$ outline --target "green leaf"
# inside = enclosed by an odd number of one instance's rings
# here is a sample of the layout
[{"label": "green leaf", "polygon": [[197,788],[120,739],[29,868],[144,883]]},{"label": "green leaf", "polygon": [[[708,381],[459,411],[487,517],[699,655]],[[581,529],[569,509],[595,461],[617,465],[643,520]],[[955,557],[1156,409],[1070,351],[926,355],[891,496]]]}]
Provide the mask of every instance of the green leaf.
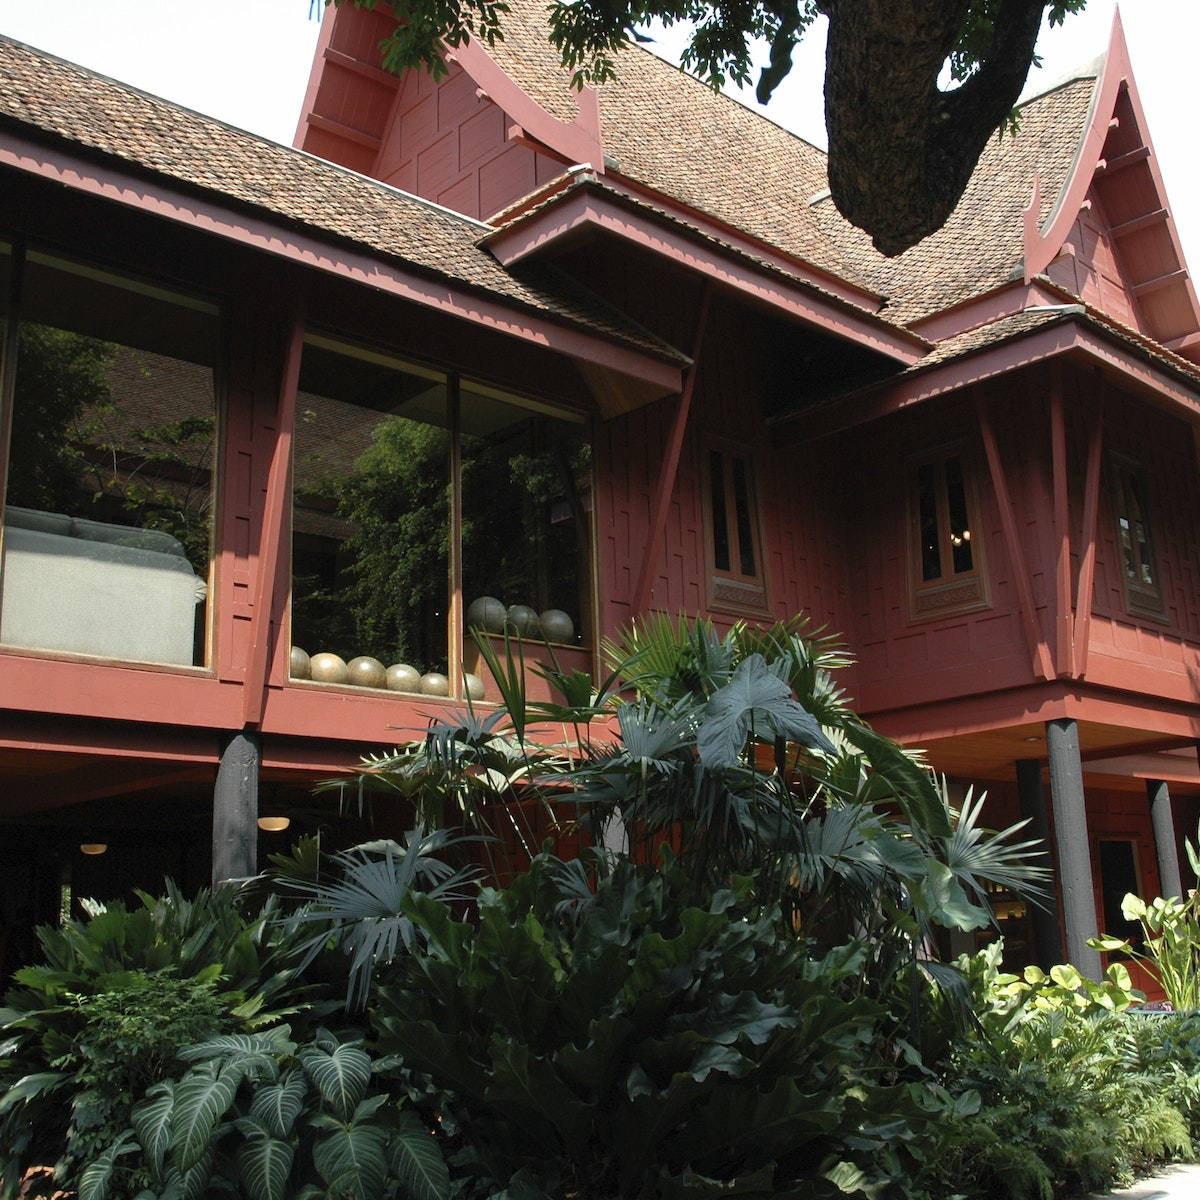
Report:
[{"label": "green leaf", "polygon": [[0,1114],[29,1099],[54,1092],[70,1083],[70,1076],[62,1072],[40,1072],[24,1076],[4,1092],[0,1100]]},{"label": "green leaf", "polygon": [[950,837],[952,832],[949,816],[943,797],[929,771],[914,760],[896,743],[857,722],[847,721],[842,729],[850,742],[865,753],[875,772],[886,779],[911,822],[935,837]]},{"label": "green leaf", "polygon": [[301,1070],[290,1070],[278,1083],[260,1087],[255,1093],[250,1110],[251,1117],[259,1121],[276,1137],[287,1137],[291,1132],[295,1122],[303,1110],[304,1101],[308,1091],[307,1076]]},{"label": "green leaf", "polygon": [[415,1115],[409,1112],[402,1112],[399,1117],[398,1128],[391,1142],[393,1170],[416,1200],[447,1200],[453,1191],[447,1166],[440,1151],[437,1141]]},{"label": "green leaf", "polygon": [[201,1160],[210,1147],[218,1123],[233,1104],[242,1076],[238,1071],[223,1071],[219,1073],[201,1069],[190,1072],[176,1085],[174,1110],[172,1118],[172,1146],[180,1171],[186,1173]]},{"label": "green leaf", "polygon": [[382,1189],[387,1173],[384,1132],[378,1126],[346,1124],[326,1118],[318,1120],[318,1126],[329,1131],[316,1141],[312,1151],[314,1165],[326,1184],[331,1195],[356,1200],[374,1200]]},{"label": "green leaf", "polygon": [[171,1142],[175,1082],[167,1080],[157,1085],[150,1092],[147,1098],[133,1109],[132,1122],[143,1151],[149,1159],[155,1175],[161,1175],[166,1152]]},{"label": "green leaf", "polygon": [[264,1134],[247,1138],[237,1149],[236,1156],[243,1183],[250,1200],[284,1200],[295,1153],[293,1146],[287,1141]]},{"label": "green leaf", "polygon": [[324,1100],[331,1105],[340,1119],[348,1120],[365,1093],[370,1080],[372,1060],[362,1049],[349,1044],[342,1044],[328,1053],[312,1047],[305,1047],[300,1054],[300,1060]]}]

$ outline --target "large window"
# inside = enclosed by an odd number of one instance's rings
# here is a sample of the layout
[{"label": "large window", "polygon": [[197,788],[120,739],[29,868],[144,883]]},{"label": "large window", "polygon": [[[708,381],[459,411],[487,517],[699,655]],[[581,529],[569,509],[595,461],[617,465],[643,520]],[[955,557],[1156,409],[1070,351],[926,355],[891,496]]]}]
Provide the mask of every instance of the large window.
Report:
[{"label": "large window", "polygon": [[911,459],[908,470],[908,568],[910,617],[915,620],[929,619],[951,612],[960,612],[985,607],[988,603],[976,499],[967,457],[961,448],[953,447]]},{"label": "large window", "polygon": [[723,445],[708,445],[704,451],[704,490],[709,578],[708,599],[711,608],[762,615],[769,611],[766,576],[753,471],[749,453]]},{"label": "large window", "polygon": [[1136,463],[1121,456],[1113,456],[1110,461],[1113,484],[1114,513],[1127,608],[1134,614],[1160,619],[1165,616],[1159,572],[1154,553],[1144,475]]},{"label": "large window", "polygon": [[[470,380],[312,335],[304,348],[297,401],[293,475],[292,627],[293,678],[436,695],[459,694],[466,620],[533,638],[576,643],[588,626],[587,605],[590,592],[590,454],[583,421]],[[455,610],[465,621],[452,630]]]},{"label": "large window", "polygon": [[217,306],[146,282],[32,250],[4,258],[13,303],[6,341],[3,405],[4,510],[0,599],[0,643],[8,647],[182,666],[203,665],[207,659],[207,603],[213,532],[213,473],[217,423],[216,372],[220,321]]}]

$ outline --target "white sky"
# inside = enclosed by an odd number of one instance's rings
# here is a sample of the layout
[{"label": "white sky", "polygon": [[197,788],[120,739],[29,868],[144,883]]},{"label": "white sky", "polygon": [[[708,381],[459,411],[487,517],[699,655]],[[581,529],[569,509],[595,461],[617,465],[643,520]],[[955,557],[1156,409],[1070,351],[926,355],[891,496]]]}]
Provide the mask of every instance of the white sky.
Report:
[{"label": "white sky", "polygon": [[[158,95],[284,143],[292,142],[319,27],[314,15],[323,0],[0,0],[0,32]],[[1195,163],[1197,75],[1200,71],[1200,2],[1196,0],[1127,0],[1122,15],[1135,75],[1176,223],[1191,265],[1200,270],[1200,166]],[[1039,90],[1106,49],[1115,0],[1089,0],[1086,11],[1043,35],[1039,48],[1045,66],[1031,73],[1029,87]],[[793,71],[765,111],[771,119],[818,144],[825,145],[822,109],[823,46],[816,36],[797,49]]]}]

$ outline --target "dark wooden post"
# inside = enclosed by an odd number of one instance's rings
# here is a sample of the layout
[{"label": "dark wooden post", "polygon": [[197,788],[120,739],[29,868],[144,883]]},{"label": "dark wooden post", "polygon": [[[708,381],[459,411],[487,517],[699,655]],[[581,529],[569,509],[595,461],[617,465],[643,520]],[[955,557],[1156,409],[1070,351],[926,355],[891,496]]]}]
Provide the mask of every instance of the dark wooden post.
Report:
[{"label": "dark wooden post", "polygon": [[1167,781],[1148,779],[1146,784],[1158,865],[1160,895],[1165,898],[1183,898],[1183,892],[1176,834],[1170,794]]},{"label": "dark wooden post", "polygon": [[261,739],[257,732],[246,730],[228,736],[224,742],[215,785],[212,834],[212,879],[214,886],[225,881],[252,876],[257,870],[257,831],[259,770],[261,759]]},{"label": "dark wooden post", "polygon": [[1096,908],[1082,768],[1076,722],[1072,719],[1058,719],[1046,723],[1051,795],[1055,824],[1058,874],[1067,958],[1084,976],[1099,980],[1104,976],[1099,952],[1087,946],[1087,939],[1096,935],[1099,930]]},{"label": "dark wooden post", "polygon": [[[1050,881],[1046,885],[1047,897],[1039,904],[1031,903],[1030,907],[1034,940],[1034,963],[1045,970],[1063,960],[1063,949],[1055,873],[1052,868]],[[1020,759],[1016,764],[1020,808],[1022,816],[1029,821],[1026,830],[1029,836],[1041,842],[1049,855],[1050,847],[1045,795],[1042,779],[1042,765],[1040,759]]]}]

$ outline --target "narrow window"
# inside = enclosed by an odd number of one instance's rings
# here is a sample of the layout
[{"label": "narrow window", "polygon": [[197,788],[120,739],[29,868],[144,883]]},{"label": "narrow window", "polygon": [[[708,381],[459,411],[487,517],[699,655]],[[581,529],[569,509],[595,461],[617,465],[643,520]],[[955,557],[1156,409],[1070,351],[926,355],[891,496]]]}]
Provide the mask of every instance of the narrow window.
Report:
[{"label": "narrow window", "polygon": [[761,614],[769,611],[753,470],[748,454],[724,447],[710,447],[707,453],[707,470],[705,480],[705,515],[707,519],[709,567],[709,605],[715,608]]},{"label": "narrow window", "polygon": [[1114,456],[1112,460],[1113,489],[1116,528],[1127,606],[1131,613],[1161,619],[1165,616],[1159,573],[1154,556],[1149,513],[1147,509],[1145,479],[1139,466],[1130,460]]},{"label": "narrow window", "polygon": [[978,524],[977,506],[967,459],[959,448],[952,448],[912,460],[909,466],[909,594],[910,615],[913,620],[931,619],[950,611],[967,611],[988,606],[988,598],[982,568],[982,544],[977,536]]}]

